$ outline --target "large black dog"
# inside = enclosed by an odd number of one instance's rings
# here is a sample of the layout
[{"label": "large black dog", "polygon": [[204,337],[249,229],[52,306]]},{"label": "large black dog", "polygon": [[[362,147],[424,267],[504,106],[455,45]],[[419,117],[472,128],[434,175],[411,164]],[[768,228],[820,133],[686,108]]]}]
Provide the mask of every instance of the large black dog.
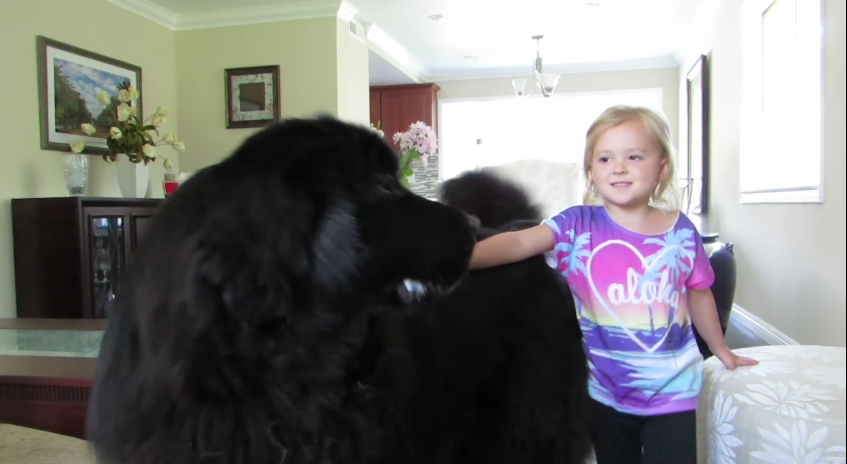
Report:
[{"label": "large black dog", "polygon": [[404,189],[396,178],[398,158],[378,134],[322,116],[288,120],[253,134],[226,160],[198,172],[165,202],[144,237],[124,278],[103,341],[88,417],[88,436],[102,464],[582,464],[591,447],[587,427],[586,366],[571,296],[563,281],[539,257],[486,271],[467,272],[476,230],[463,209],[480,219],[484,235],[519,218],[537,223],[537,213],[520,193],[503,184],[509,199],[510,220],[497,225],[463,196],[479,179],[472,176],[445,184],[443,203],[426,200]]}]

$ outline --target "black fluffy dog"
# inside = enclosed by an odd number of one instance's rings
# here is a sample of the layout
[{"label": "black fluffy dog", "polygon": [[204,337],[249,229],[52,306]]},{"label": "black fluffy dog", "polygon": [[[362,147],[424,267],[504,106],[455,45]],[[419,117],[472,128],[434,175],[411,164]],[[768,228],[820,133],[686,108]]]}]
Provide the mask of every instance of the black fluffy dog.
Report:
[{"label": "black fluffy dog", "polygon": [[[467,274],[467,266],[475,239],[473,226],[461,209],[418,197],[402,187],[396,178],[397,157],[378,134],[325,117],[281,122],[250,137],[228,158],[197,173],[163,204],[141,243],[124,278],[103,341],[88,417],[88,436],[101,464],[519,464],[523,463],[582,464],[588,451],[586,368],[570,292],[540,256],[508,266]],[[526,202],[513,205],[514,219],[539,219]],[[408,281],[421,285],[427,298],[409,304],[408,298],[421,295],[406,290]],[[464,191],[460,180],[445,186],[445,202],[451,203],[450,191]],[[489,225],[485,214],[468,210]]]}]

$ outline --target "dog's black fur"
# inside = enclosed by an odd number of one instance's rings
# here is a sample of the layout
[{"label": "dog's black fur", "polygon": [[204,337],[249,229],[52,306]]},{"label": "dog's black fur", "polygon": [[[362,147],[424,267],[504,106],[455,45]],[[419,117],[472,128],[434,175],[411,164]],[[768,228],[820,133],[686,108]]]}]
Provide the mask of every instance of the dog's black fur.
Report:
[{"label": "dog's black fur", "polygon": [[[89,411],[87,433],[101,464],[489,464],[507,463],[582,464],[589,449],[585,360],[571,296],[564,282],[538,256],[517,264],[467,273],[467,265],[477,236],[454,193],[476,188],[460,179],[445,186],[444,201],[454,207],[421,198],[402,188],[397,179],[397,156],[376,133],[326,117],[288,120],[253,134],[226,160],[198,172],[164,203],[145,236],[122,283],[103,341]],[[398,290],[407,278],[425,283],[429,298],[418,303],[404,303]],[[539,219],[525,199],[511,204],[510,219]],[[486,226],[503,226],[482,212],[468,210]]]}]

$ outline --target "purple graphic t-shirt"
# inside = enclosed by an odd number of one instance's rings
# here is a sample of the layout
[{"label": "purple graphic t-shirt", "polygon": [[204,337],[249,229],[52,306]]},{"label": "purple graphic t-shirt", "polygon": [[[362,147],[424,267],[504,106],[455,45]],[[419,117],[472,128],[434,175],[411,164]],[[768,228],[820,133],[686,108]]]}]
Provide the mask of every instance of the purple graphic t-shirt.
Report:
[{"label": "purple graphic t-shirt", "polygon": [[702,358],[695,340],[688,312],[687,290],[709,288],[713,282],[714,275],[699,234],[689,219],[682,212],[673,227],[663,234],[645,235],[627,230],[612,220],[603,206],[582,205],[571,207],[544,221],[554,232],[556,247],[548,256],[566,279],[576,300],[578,317],[583,334],[583,344],[590,368],[589,391],[593,399],[626,413],[644,415],[664,414],[695,409],[702,382]]}]

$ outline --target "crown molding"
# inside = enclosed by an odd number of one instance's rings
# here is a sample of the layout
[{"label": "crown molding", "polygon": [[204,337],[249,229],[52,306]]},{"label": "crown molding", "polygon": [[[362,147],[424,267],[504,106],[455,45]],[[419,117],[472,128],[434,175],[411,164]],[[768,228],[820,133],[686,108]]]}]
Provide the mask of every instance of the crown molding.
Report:
[{"label": "crown molding", "polygon": [[265,7],[241,8],[184,14],[177,14],[153,3],[148,0],[106,0],[109,2],[172,30],[178,31],[244,25],[272,22],[329,17],[336,16],[346,21],[352,20],[359,11],[345,0],[319,0]]},{"label": "crown molding", "polygon": [[178,16],[169,10],[145,0],[106,0],[110,3],[147,19],[153,22],[172,30],[177,30],[177,22]]},{"label": "crown molding", "polygon": [[[557,64],[545,63],[545,72],[563,74],[610,72],[630,71],[656,69],[675,68],[679,67],[680,63],[674,55],[669,55],[643,59]],[[436,71],[426,76],[427,81],[432,82],[462,80],[518,78],[532,78],[532,70],[531,65],[519,67],[461,69]]]},{"label": "crown molding", "polygon": [[337,1],[322,2],[316,1],[307,3],[293,4],[285,4],[277,6],[233,9],[182,15],[178,15],[177,31],[244,25],[293,20],[297,20],[337,16],[341,2]]},{"label": "crown molding", "polygon": [[359,11],[357,8],[345,0],[342,0],[340,5],[337,10],[337,17],[345,21],[351,21],[358,15]]},{"label": "crown molding", "polygon": [[419,81],[426,81],[430,71],[422,62],[413,55],[404,47],[390,36],[376,24],[369,23],[365,25],[367,39],[369,48],[378,53],[388,56],[399,64],[412,74],[412,78]]}]

